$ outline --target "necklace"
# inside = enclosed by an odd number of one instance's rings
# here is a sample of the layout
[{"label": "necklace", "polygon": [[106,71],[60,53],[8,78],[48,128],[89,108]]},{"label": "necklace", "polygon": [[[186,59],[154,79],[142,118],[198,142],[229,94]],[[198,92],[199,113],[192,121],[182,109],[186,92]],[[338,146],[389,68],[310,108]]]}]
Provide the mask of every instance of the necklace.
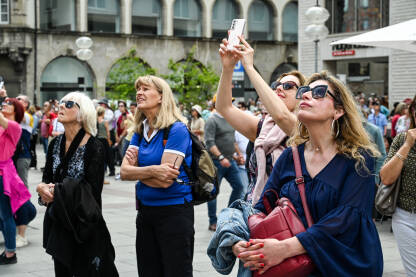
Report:
[{"label": "necklace", "polygon": [[321,150],[320,147],[316,146],[317,147],[313,146],[313,145],[309,140],[309,144],[312,149],[316,152],[319,152]]}]

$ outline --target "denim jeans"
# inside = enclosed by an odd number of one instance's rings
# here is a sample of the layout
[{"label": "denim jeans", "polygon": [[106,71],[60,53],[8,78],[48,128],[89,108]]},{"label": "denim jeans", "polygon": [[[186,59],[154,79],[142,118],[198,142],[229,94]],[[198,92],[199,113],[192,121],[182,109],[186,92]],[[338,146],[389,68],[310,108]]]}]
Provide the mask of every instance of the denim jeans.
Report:
[{"label": "denim jeans", "polygon": [[42,137],[41,135],[40,140],[41,144],[42,144],[45,155],[47,154],[48,146],[48,138]]},{"label": "denim jeans", "polygon": [[0,229],[3,234],[5,242],[5,248],[7,252],[16,252],[16,227],[14,219],[12,214],[9,197],[4,194],[3,187],[3,178],[4,177],[0,176]]},{"label": "denim jeans", "polygon": [[[232,192],[230,196],[228,206],[229,206],[236,200],[244,198],[246,188],[245,188],[240,176],[240,172],[238,166],[234,160],[230,160],[231,166],[227,168],[222,166],[218,160],[213,160],[215,165],[218,170],[217,175],[218,173],[218,180],[220,184],[223,177],[228,181],[232,188]],[[215,224],[217,221],[216,211],[217,205],[216,199],[208,202],[208,208],[209,224]]]}]

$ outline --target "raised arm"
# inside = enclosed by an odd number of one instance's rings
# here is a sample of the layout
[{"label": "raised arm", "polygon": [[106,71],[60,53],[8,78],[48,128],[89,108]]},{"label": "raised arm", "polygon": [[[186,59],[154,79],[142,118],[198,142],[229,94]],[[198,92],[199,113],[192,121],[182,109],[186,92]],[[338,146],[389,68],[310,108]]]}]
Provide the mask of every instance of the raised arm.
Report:
[{"label": "raised arm", "polygon": [[397,179],[399,177],[410,150],[413,146],[415,142],[416,138],[416,129],[409,129],[405,135],[404,143],[400,143],[404,140],[401,139],[404,134],[397,135],[392,144],[387,158],[388,162],[381,168],[380,173],[380,177],[383,184],[388,185],[393,184]]},{"label": "raised arm", "polygon": [[265,106],[268,112],[274,120],[277,125],[287,134],[291,134],[294,129],[296,125],[297,119],[295,114],[291,112],[281,98],[277,96],[277,95],[263,79],[258,72],[254,69],[254,50],[247,42],[242,36],[240,39],[243,44],[236,47],[235,53],[241,60],[248,76],[256,91],[261,101]]},{"label": "raised arm", "polygon": [[258,121],[260,120],[256,117],[240,110],[232,104],[232,77],[235,66],[238,60],[231,51],[226,48],[228,43],[226,39],[224,39],[219,51],[222,63],[222,72],[218,88],[217,95],[216,109],[226,120],[232,127],[241,133],[252,141],[256,139]]}]

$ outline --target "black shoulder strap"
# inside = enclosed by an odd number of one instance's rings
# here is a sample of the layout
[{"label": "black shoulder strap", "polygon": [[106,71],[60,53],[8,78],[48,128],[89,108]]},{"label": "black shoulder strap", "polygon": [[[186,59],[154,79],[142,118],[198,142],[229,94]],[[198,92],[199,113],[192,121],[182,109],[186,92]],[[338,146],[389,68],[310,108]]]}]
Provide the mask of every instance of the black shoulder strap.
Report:
[{"label": "black shoulder strap", "polygon": [[169,126],[168,127],[163,129],[164,134],[163,135],[163,144],[165,147],[169,136],[170,131],[173,125],[173,124]]}]

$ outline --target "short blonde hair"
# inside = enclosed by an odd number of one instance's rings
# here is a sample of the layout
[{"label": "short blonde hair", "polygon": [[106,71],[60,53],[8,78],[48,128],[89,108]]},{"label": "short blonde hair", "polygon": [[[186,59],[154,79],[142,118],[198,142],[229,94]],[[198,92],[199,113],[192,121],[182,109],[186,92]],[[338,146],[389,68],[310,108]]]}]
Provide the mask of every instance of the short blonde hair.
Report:
[{"label": "short blonde hair", "polygon": [[[335,108],[341,108],[344,110],[344,114],[336,121],[339,129],[339,135],[335,139],[338,153],[345,155],[356,160],[356,170],[363,168],[368,171],[362,151],[366,152],[373,157],[381,155],[380,154],[370,139],[362,124],[361,116],[358,110],[354,99],[351,93],[345,85],[339,80],[325,71],[320,72],[322,73],[315,73],[307,80],[306,85],[308,85],[319,80],[323,80],[327,82],[334,93],[341,103],[337,103],[334,99],[334,104]],[[294,133],[288,141],[288,145],[295,146],[299,145],[309,140],[309,135],[305,126],[298,120],[296,125],[300,127],[295,129]]]},{"label": "short blonde hair", "polygon": [[[156,88],[160,95],[162,95],[162,101],[159,110],[151,123],[152,126],[157,129],[161,129],[166,128],[174,123],[174,122],[179,121],[183,122],[186,126],[187,121],[180,111],[176,104],[172,91],[168,83],[163,79],[159,77],[151,75],[146,75],[138,78],[135,82],[135,86],[136,90],[142,85],[151,86]],[[142,134],[142,126],[143,122],[146,118],[145,114],[139,109],[137,109],[134,119],[135,125],[135,132]]]},{"label": "short blonde hair", "polygon": [[97,116],[94,105],[92,101],[88,96],[83,93],[77,91],[75,92],[71,92],[64,96],[61,100],[71,100],[75,102],[79,105],[78,121],[79,121],[86,132],[93,136],[95,136],[97,132]]},{"label": "short blonde hair", "polygon": [[105,108],[101,106],[97,106],[97,110],[96,108],[97,113],[97,117],[100,116],[104,115],[106,110],[105,109]]}]

